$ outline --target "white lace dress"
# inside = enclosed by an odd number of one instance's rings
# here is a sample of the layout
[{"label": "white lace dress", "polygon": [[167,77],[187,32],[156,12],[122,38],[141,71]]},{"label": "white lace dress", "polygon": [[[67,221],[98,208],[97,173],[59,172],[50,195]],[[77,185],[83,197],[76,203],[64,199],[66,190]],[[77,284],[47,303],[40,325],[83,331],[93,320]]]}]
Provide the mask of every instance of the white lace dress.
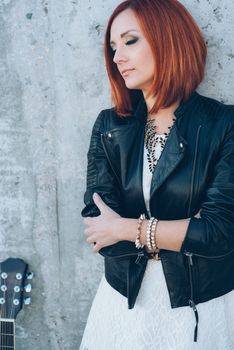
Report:
[{"label": "white lace dress", "polygon": [[[109,285],[103,274],[96,294],[91,307],[80,347],[79,350],[150,350],[154,349],[161,350],[234,350],[234,291],[225,295],[197,305],[198,314],[199,314],[198,337],[197,342],[193,341],[195,322],[194,311],[189,307],[181,307],[172,309],[170,303],[169,296],[162,267],[161,261],[150,259],[147,264],[141,287],[133,309],[128,309],[127,303],[127,299]],[[150,216],[149,207],[150,186],[152,175],[148,167],[145,147],[144,154],[143,187],[145,200],[148,211]],[[159,157],[161,150],[160,144],[155,150]]]}]

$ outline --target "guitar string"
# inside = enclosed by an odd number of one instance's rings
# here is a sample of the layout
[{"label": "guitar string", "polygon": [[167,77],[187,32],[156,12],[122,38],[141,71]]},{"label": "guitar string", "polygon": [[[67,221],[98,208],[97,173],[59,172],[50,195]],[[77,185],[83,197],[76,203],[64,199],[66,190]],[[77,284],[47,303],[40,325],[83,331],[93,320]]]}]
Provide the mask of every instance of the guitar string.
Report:
[{"label": "guitar string", "polygon": [[[13,333],[14,323],[12,322],[6,322],[1,320],[0,330],[1,334],[0,339],[0,348],[5,347],[14,349],[14,331]],[[7,318],[6,301],[6,296],[8,288],[7,283],[7,279],[4,279],[4,284],[5,284],[7,288],[3,292],[3,296],[4,302],[1,306],[0,313],[0,318],[6,319]],[[16,305],[12,302],[12,306],[10,311],[9,318],[12,319],[13,315],[13,309]],[[15,290],[14,288],[13,299],[12,298],[13,302],[15,298]],[[12,344],[7,344],[7,338],[12,340],[9,342]],[[2,276],[1,278],[1,287],[2,285]],[[12,336],[9,338],[8,335]]]},{"label": "guitar string", "polygon": [[[9,326],[8,322],[5,321],[1,321],[1,348],[4,347],[8,347],[7,337],[8,333]],[[6,294],[7,294],[5,290],[3,292],[3,297],[4,303],[0,305],[2,305],[1,314],[1,318],[6,319],[7,317],[6,300]],[[5,278],[3,284],[7,287],[7,283],[6,285],[7,280]],[[2,279],[1,281],[1,286],[2,284]],[[6,288],[7,291],[8,288]],[[10,343],[9,345],[11,345]]]},{"label": "guitar string", "polygon": [[[3,343],[4,346],[7,345],[7,340],[6,336],[7,330],[7,325],[5,321],[3,323],[4,334],[3,332],[3,341],[4,345]],[[5,302],[4,303],[5,309],[5,313],[4,318],[6,319],[7,314],[6,305],[6,300],[7,288],[6,289],[6,291],[4,291],[4,298]],[[6,288],[7,286],[8,288],[7,283],[7,277],[4,282],[5,282]]]},{"label": "guitar string", "polygon": [[[5,293],[6,294],[4,290],[3,291],[3,295],[4,303],[2,304],[3,306],[3,319],[6,317],[6,297]],[[4,321],[2,321],[2,346],[6,345],[5,344],[4,337],[5,329],[6,325],[5,325]],[[3,284],[5,284],[5,280],[3,280]]]},{"label": "guitar string", "polygon": [[[2,304],[3,306],[3,319],[5,318],[5,314],[6,310],[5,311],[6,306],[5,297],[5,291],[3,291],[3,297],[4,303]],[[1,322],[2,326],[1,329],[2,327],[2,346],[4,346],[4,329],[5,325],[3,321]],[[5,280],[3,280],[3,283],[5,283]]]},{"label": "guitar string", "polygon": [[[1,341],[0,345],[2,348],[2,321],[1,322],[1,327],[0,325],[1,329],[0,328],[1,335],[0,339]],[[3,308],[2,304],[0,304],[1,306],[0,316],[2,320],[2,310]],[[2,284],[2,276],[1,278],[1,286]],[[0,273],[2,272],[1,270]]]},{"label": "guitar string", "polygon": [[[6,320],[3,324],[4,333],[3,334],[3,345],[7,347],[15,349],[14,348],[14,340],[12,343],[12,335],[13,337],[12,330],[12,322],[8,322]],[[6,287],[6,291],[4,291],[4,295],[5,303],[4,302],[5,308],[5,314],[4,318],[7,319],[6,299],[7,295],[6,295],[8,290],[7,279],[5,284],[7,288]],[[12,317],[12,311],[14,306],[13,299],[14,301],[15,292],[14,290],[12,301],[12,306],[9,315],[10,320]],[[10,344],[8,344],[8,339],[9,341]]]},{"label": "guitar string", "polygon": [[[17,307],[16,306],[14,303],[14,302],[12,302],[12,307],[10,313],[10,318],[13,319],[13,308]],[[13,348],[14,346],[14,331],[12,335],[12,331],[11,333],[13,339],[12,344],[13,342]],[[15,293],[16,293],[14,288],[13,298],[11,299],[14,301],[15,297]],[[11,325],[14,327],[14,326],[13,322]],[[13,329],[12,330],[13,332]]]},{"label": "guitar string", "polygon": [[[3,335],[3,322],[1,321],[1,348],[2,346],[3,338],[2,337],[3,337],[2,333]],[[4,315],[4,304],[1,304],[1,319]],[[2,275],[1,277],[1,287],[2,285]],[[2,269],[1,272],[2,274]],[[3,297],[4,299],[4,294]]]}]

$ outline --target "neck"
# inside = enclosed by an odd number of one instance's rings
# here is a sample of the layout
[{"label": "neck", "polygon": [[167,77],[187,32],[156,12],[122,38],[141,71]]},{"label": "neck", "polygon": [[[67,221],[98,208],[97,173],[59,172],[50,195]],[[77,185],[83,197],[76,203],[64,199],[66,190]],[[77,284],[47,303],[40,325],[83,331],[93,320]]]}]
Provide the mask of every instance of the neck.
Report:
[{"label": "neck", "polygon": [[10,320],[8,319],[0,318],[0,350],[15,350],[15,321],[14,319]]},{"label": "neck", "polygon": [[[157,120],[164,119],[172,118],[174,115],[175,110],[176,110],[180,103],[180,100],[178,100],[170,106],[165,108],[161,108],[158,112],[154,114],[150,114],[148,117],[148,119],[154,119],[156,118]],[[148,112],[149,111],[151,110],[155,102],[155,97],[151,97],[145,98],[145,100]]]}]

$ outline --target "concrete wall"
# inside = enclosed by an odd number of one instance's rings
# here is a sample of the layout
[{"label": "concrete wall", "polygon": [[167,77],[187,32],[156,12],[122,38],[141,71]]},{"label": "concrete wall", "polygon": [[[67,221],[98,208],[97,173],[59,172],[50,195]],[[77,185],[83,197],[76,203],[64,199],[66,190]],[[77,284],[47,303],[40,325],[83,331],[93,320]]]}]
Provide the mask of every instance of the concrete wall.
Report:
[{"label": "concrete wall", "polygon": [[[23,258],[28,262],[35,275],[32,294],[32,304],[19,313],[16,323],[16,341],[18,350],[74,350],[78,349],[92,300],[95,295],[103,270],[102,257],[93,253],[85,240],[80,212],[83,207],[83,196],[86,178],[86,156],[93,122],[100,110],[111,106],[103,56],[103,35],[108,16],[120,1],[112,0],[67,1],[57,0],[1,0],[0,5],[0,143],[0,254],[1,261],[10,256]],[[204,32],[209,48],[206,78],[198,90],[202,93],[219,99],[228,103],[234,103],[234,21],[234,3],[229,0],[185,0],[182,1],[191,12]]]}]

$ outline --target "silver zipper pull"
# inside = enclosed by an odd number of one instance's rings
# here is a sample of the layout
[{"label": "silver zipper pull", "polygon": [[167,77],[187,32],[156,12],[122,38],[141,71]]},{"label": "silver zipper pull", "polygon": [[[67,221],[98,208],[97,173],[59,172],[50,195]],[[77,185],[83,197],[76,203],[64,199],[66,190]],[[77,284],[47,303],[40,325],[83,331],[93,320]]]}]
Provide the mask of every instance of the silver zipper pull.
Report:
[{"label": "silver zipper pull", "polygon": [[191,308],[195,311],[197,311],[196,305],[195,304],[193,300],[189,299],[189,304]]},{"label": "silver zipper pull", "polygon": [[185,255],[188,256],[189,260],[189,264],[192,266],[193,266],[193,262],[192,257],[193,254],[189,252],[188,253],[186,250]]},{"label": "silver zipper pull", "polygon": [[136,264],[140,264],[139,263],[141,259],[143,255],[144,257],[144,253],[143,252],[139,252],[135,261]]}]

